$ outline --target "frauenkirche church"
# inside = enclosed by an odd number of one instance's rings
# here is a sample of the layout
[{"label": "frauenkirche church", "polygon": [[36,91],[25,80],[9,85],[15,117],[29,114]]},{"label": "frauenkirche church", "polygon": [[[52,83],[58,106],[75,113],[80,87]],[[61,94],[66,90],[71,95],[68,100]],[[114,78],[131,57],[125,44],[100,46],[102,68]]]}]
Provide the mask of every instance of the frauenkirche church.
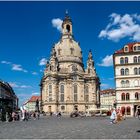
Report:
[{"label": "frauenkirche church", "polygon": [[71,19],[68,14],[67,12],[66,14],[62,24],[62,35],[58,43],[53,46],[50,59],[46,65],[46,68],[43,75],[40,86],[41,86],[41,101],[42,111],[47,112],[55,112],[60,111],[66,113],[70,113],[75,110],[81,111],[85,112],[87,109],[92,108],[97,108],[97,107],[100,103],[99,95],[100,87],[100,81],[98,76],[97,75],[94,65],[94,61],[92,57],[92,53],[93,52],[89,51],[87,62],[87,66],[85,70],[84,67],[82,56],[82,52],[78,42],[75,41],[73,37],[72,27],[72,23]]}]

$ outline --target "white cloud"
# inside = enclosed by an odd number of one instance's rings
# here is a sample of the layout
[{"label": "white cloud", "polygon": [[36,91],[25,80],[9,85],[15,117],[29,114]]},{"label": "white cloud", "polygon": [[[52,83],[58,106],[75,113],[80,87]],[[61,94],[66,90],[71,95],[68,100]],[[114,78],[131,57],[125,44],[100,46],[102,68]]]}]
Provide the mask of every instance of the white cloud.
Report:
[{"label": "white cloud", "polygon": [[59,18],[54,18],[56,19],[52,19],[52,26],[56,28],[57,28],[58,31],[62,32],[62,26],[61,28],[62,24],[63,21]]},{"label": "white cloud", "polygon": [[122,15],[122,16],[116,13],[112,13],[109,17],[110,17],[110,22],[106,27],[105,29],[100,31],[100,33],[98,37],[101,38],[106,38],[108,39],[116,42],[123,38],[127,37],[132,40],[136,41],[140,41],[140,15],[136,14],[129,15],[129,14]]},{"label": "white cloud", "polygon": [[10,86],[14,88],[31,88],[31,86],[27,85],[20,85],[15,82],[9,82]]},{"label": "white cloud", "polygon": [[101,88],[103,89],[108,88],[111,86],[108,84],[103,84],[105,83],[101,84]]},{"label": "white cloud", "polygon": [[12,62],[5,61],[1,61],[2,64],[5,64],[10,65],[11,63]]},{"label": "white cloud", "polygon": [[28,71],[22,68],[22,66],[18,64],[12,64],[12,70],[17,71],[21,71],[27,73]]},{"label": "white cloud", "polygon": [[101,64],[97,64],[100,66],[108,67],[113,65],[113,59],[112,55],[109,56],[108,54],[104,59],[103,57]]},{"label": "white cloud", "polygon": [[11,70],[17,71],[21,71],[27,73],[28,71],[22,68],[22,65],[18,64],[13,64],[12,62],[6,61],[1,61],[2,64],[6,64],[10,66],[11,66]]},{"label": "white cloud", "polygon": [[47,59],[46,58],[42,58],[39,62],[40,67],[41,66],[46,65],[47,61]]},{"label": "white cloud", "polygon": [[40,95],[40,93],[38,92],[33,92],[32,95]]},{"label": "white cloud", "polygon": [[32,72],[33,75],[38,75],[38,73],[36,72]]}]

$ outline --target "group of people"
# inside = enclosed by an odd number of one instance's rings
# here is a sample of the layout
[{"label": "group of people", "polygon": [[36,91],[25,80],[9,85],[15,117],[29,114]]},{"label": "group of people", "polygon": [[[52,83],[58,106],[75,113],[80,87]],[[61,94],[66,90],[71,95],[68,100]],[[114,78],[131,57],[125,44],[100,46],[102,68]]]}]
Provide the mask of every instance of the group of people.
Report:
[{"label": "group of people", "polygon": [[125,120],[125,116],[122,112],[120,108],[117,109],[113,108],[112,107],[111,112],[110,121],[111,119],[110,123],[114,124],[122,120]]}]

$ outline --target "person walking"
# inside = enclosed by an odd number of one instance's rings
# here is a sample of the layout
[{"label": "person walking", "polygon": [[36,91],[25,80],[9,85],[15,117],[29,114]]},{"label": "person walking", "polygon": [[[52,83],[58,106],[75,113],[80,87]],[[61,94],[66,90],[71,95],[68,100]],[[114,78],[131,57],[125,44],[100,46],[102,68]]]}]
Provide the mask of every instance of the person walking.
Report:
[{"label": "person walking", "polygon": [[111,119],[110,123],[115,124],[117,121],[116,122],[117,116],[115,108],[112,108],[111,112],[110,121]]}]

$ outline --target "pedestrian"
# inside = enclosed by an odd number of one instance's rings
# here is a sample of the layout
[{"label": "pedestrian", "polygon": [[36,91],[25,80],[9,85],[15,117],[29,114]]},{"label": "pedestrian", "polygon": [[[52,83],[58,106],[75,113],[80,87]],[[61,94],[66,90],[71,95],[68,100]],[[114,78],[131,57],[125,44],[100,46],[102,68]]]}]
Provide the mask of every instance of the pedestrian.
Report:
[{"label": "pedestrian", "polygon": [[117,121],[117,116],[115,108],[112,108],[111,113],[110,120],[111,120],[110,124],[111,123],[115,124]]},{"label": "pedestrian", "polygon": [[37,110],[37,118],[39,121],[40,115],[40,114]]},{"label": "pedestrian", "polygon": [[16,119],[16,114],[13,110],[12,115],[12,121],[14,122]]}]

